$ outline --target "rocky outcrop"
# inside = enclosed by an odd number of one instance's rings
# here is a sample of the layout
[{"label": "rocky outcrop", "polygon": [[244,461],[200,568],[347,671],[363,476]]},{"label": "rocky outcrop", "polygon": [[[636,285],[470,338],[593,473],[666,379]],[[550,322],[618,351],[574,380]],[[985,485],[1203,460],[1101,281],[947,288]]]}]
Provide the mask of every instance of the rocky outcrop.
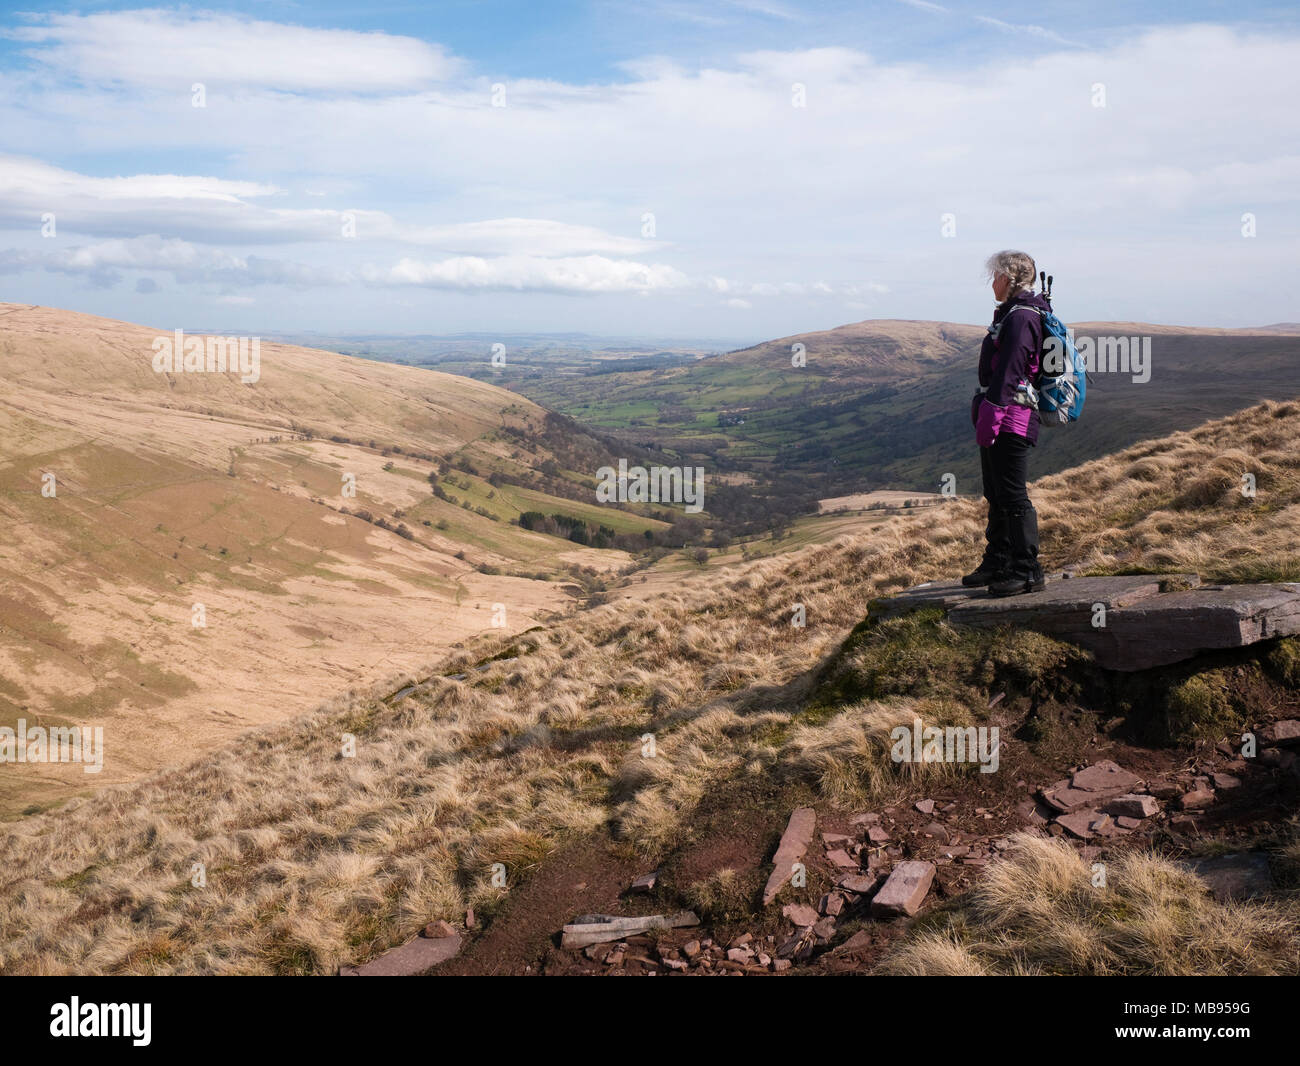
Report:
[{"label": "rocky outcrop", "polygon": [[966,589],[957,582],[929,582],[872,604],[871,617],[889,618],[922,608],[941,608],[952,625],[972,627],[1019,626],[1079,645],[1092,653],[1099,665],[1113,670],[1132,671],[1176,663],[1207,651],[1241,647],[1270,638],[1300,633],[1300,583],[1203,585],[1195,574],[1076,577],[1064,573],[1051,576],[1044,591],[1005,598],[993,598],[983,589]]}]

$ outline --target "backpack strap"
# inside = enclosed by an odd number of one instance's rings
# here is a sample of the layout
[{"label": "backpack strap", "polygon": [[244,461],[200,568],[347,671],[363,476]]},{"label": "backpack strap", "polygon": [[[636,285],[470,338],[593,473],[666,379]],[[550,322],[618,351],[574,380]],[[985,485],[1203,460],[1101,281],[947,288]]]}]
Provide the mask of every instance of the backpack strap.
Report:
[{"label": "backpack strap", "polygon": [[1045,317],[1045,313],[1040,309],[1032,305],[1024,304],[1015,304],[1007,310],[1002,319],[988,327],[987,331],[996,342],[1001,330],[1012,312],[1022,309],[1036,312],[1040,317]]}]

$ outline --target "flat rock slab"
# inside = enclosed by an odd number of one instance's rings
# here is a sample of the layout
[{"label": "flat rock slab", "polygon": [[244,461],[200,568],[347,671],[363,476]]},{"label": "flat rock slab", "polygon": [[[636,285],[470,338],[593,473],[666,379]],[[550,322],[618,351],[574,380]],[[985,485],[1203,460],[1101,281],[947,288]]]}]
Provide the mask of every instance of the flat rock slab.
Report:
[{"label": "flat rock slab", "polygon": [[1114,790],[1124,791],[1132,788],[1140,782],[1140,778],[1110,760],[1101,760],[1074,773],[1071,779],[1071,788],[1093,792],[1106,792]]},{"label": "flat rock slab", "polygon": [[[887,618],[930,607],[941,608],[952,625],[980,628],[1008,625],[1029,629],[1087,648],[1102,667],[1125,672],[1182,662],[1206,651],[1242,647],[1269,638],[1300,633],[1300,582],[1229,585],[1202,585],[1195,574],[1105,576],[1101,577],[1050,576],[1044,591],[997,599],[982,589],[966,589],[957,581],[927,583],[871,605],[872,617]],[[1104,625],[1095,625],[1097,603],[1105,606]]]},{"label": "flat rock slab", "polygon": [[1132,575],[1100,577],[1071,577],[1062,572],[1047,575],[1047,588],[1027,596],[999,598],[990,596],[986,588],[967,588],[958,581],[928,582],[905,590],[889,598],[875,601],[871,606],[871,616],[881,618],[896,617],[919,609],[939,608],[947,612],[967,606],[1008,607],[1031,598],[1038,604],[1065,602],[1074,603],[1086,599],[1091,612],[1091,604],[1099,599],[1117,606],[1130,604],[1159,593],[1163,582],[1198,584],[1200,579],[1194,574],[1159,575]]},{"label": "flat rock slab", "polygon": [[905,861],[896,865],[885,882],[872,901],[871,910],[873,915],[890,916],[901,915],[912,916],[916,914],[929,891],[937,869],[933,863],[918,861]]},{"label": "flat rock slab", "polygon": [[1042,790],[1041,796],[1049,806],[1061,812],[1069,812],[1077,809],[1093,807],[1129,792],[1140,783],[1140,778],[1109,760],[1101,760],[1074,773],[1070,779],[1060,781]]},{"label": "flat rock slab", "polygon": [[1241,853],[1200,860],[1190,864],[1192,869],[1210,888],[1215,898],[1221,901],[1232,901],[1248,899],[1267,894],[1273,890],[1274,884],[1266,855],[1257,853]]},{"label": "flat rock slab", "polygon": [[359,967],[340,967],[340,976],[418,976],[451,959],[460,951],[462,939],[459,935],[449,937],[429,938],[418,938],[398,947]]},{"label": "flat rock slab", "polygon": [[1083,809],[1059,816],[1054,820],[1077,838],[1085,840],[1091,839],[1095,835],[1111,835],[1108,831],[1111,825],[1111,819],[1109,815],[1094,809]]},{"label": "flat rock slab", "polygon": [[1275,745],[1288,746],[1300,745],[1300,720],[1290,719],[1272,723],[1264,729],[1264,737],[1267,743]]},{"label": "flat rock slab", "polygon": [[811,808],[799,808],[793,812],[779,844],[773,860],[774,869],[768,880],[763,893],[762,900],[764,907],[772,901],[792,876],[795,864],[801,861],[813,837],[816,821],[815,811]]},{"label": "flat rock slab", "polygon": [[602,915],[582,915],[562,928],[561,948],[573,949],[620,940],[656,929],[672,929],[699,925],[699,919],[692,911],[683,911],[670,915],[632,916]]}]

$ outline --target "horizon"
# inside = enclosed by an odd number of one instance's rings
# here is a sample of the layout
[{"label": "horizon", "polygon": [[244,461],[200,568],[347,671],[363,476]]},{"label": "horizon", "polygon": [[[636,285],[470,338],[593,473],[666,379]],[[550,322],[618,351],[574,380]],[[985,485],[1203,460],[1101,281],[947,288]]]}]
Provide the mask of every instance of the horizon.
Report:
[{"label": "horizon", "polygon": [[[463,339],[504,340],[519,338],[542,339],[560,338],[634,342],[642,345],[671,344],[697,348],[714,347],[706,356],[744,350],[779,340],[873,323],[893,322],[960,326],[973,329],[985,329],[985,324],[944,319],[921,319],[884,316],[837,323],[832,326],[775,336],[757,337],[704,337],[692,334],[626,333],[601,333],[582,330],[532,330],[524,328],[491,332],[471,329],[442,332],[425,330],[419,331],[288,329],[251,330],[248,334],[277,343],[297,343],[299,347],[314,347],[297,341],[318,337],[324,340],[411,340],[426,339],[450,341]],[[1228,327],[1198,323],[1121,320],[1079,320],[1067,324],[1093,325],[1108,324],[1208,331],[1229,330],[1245,333],[1300,329],[1300,323],[1285,320]],[[113,319],[131,325],[215,336],[233,335],[240,330],[228,325],[176,325],[159,326],[155,323]],[[57,311],[111,318],[115,316],[50,305],[34,305]],[[22,302],[0,300],[0,304]]]}]

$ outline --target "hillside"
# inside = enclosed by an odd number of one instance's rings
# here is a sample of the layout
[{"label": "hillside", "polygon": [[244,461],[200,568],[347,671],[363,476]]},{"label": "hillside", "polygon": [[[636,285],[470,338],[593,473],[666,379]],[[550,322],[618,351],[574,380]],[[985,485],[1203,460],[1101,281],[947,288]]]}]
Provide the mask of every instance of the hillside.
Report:
[{"label": "hillside", "polygon": [[[755,898],[792,803],[815,806],[823,825],[838,831],[856,810],[890,811],[900,824],[913,804],[943,788],[964,822],[1008,832],[1016,820],[1014,798],[1104,754],[1144,762],[1148,776],[1178,774],[1213,759],[1216,740],[1296,711],[1293,646],[1194,667],[1192,674],[1153,677],[1124,712],[1107,697],[1106,682],[1066,648],[1028,633],[1001,648],[954,639],[924,620],[868,633],[861,625],[873,598],[917,583],[961,574],[976,557],[984,519],[976,502],[960,499],[776,557],[703,572],[638,602],[634,584],[607,603],[515,637],[490,635],[447,657],[426,642],[427,667],[344,693],[313,712],[138,783],[17,822],[0,847],[5,883],[0,919],[0,973],[325,973],[375,956],[438,918],[460,927],[468,905],[477,915],[461,972],[566,972],[592,963],[557,952],[551,937],[573,915],[621,907],[629,873],[666,872],[649,908],[696,906],[716,939],[774,930],[782,919]],[[1195,570],[1207,581],[1300,580],[1300,405],[1269,402],[1201,426],[1150,440],[1034,485],[1048,564],[1095,572]],[[881,965],[906,972],[963,971],[1182,972],[1201,951],[1217,972],[1296,972],[1294,903],[1202,903],[1200,881],[1132,860],[1135,882],[1093,907],[1077,890],[1087,879],[1073,849],[1062,858],[1031,851],[999,881],[979,882],[980,866],[961,866],[944,912],[956,938],[998,928],[1041,950],[1020,962],[974,957],[990,945],[913,944]],[[1010,771],[984,778],[903,773],[885,757],[887,726],[913,717],[1001,724]],[[1227,829],[1237,846],[1281,845],[1296,786],[1283,773],[1259,769],[1269,803],[1251,806]],[[1093,962],[1070,956],[1070,929],[1102,917],[1116,927],[1107,944],[1131,949]],[[989,910],[1032,884],[1039,894],[1031,919],[1012,929]],[[1233,702],[1207,717],[1188,693],[1211,684],[1231,685]],[[898,948],[908,923],[867,931],[873,958]],[[1195,854],[1200,831],[1163,840],[1170,853]],[[1042,929],[1060,930],[1049,966],[1041,963]],[[359,737],[356,758],[338,757],[343,732]],[[838,684],[835,664],[877,691]],[[807,890],[814,904],[825,877],[819,860]],[[1258,495],[1241,495],[1241,474],[1255,474]],[[206,886],[191,887],[193,864],[205,866]],[[794,604],[805,606],[806,626],[790,625]]]},{"label": "hillside", "polygon": [[[668,370],[501,379],[502,383],[557,411],[635,442],[651,442],[704,456],[720,470],[747,473],[763,483],[779,478],[829,497],[882,488],[934,492],[947,472],[957,475],[959,492],[978,491],[978,458],[972,444],[968,410],[984,328],[950,323],[877,320],[787,337]],[[1134,382],[1134,374],[1094,373],[1088,394],[1086,424],[1043,440],[1033,459],[1036,474],[1052,473],[1129,446],[1139,440],[1186,429],[1261,400],[1300,396],[1300,350],[1294,333],[1283,326],[1246,330],[1187,328],[1138,323],[1071,323],[1078,336],[1151,338],[1150,379]],[[791,366],[794,345],[803,345],[806,366]]]},{"label": "hillside", "polygon": [[[153,341],[171,332],[52,309],[0,304],[0,510],[6,529],[0,559],[0,723],[103,724],[107,757],[97,777],[68,765],[7,767],[0,781],[0,813],[8,814],[151,771],[222,744],[250,726],[270,726],[316,706],[322,692],[366,685],[497,625],[509,634],[567,608],[588,584],[628,563],[626,552],[591,548],[510,524],[524,511],[567,515],[642,540],[644,532],[668,528],[658,518],[595,505],[593,472],[609,455],[605,444],[517,395],[463,378],[278,344],[262,344],[258,380],[245,384],[238,373],[155,372]],[[343,496],[346,475],[355,478],[355,496]]]}]

